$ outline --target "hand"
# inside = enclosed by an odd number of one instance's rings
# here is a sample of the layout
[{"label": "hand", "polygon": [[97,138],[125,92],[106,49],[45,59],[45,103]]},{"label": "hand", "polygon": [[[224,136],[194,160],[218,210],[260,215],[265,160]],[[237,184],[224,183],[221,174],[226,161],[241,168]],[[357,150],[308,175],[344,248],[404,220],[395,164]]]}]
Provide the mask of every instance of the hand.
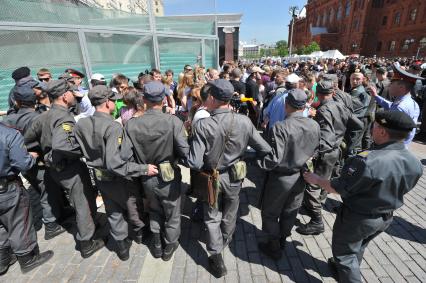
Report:
[{"label": "hand", "polygon": [[170,108],[170,114],[175,115],[175,108]]},{"label": "hand", "polygon": [[157,166],[150,164],[148,166],[148,176],[153,176],[158,174],[158,170]]},{"label": "hand", "polygon": [[310,117],[315,117],[316,115],[316,109],[312,107],[313,108],[309,108],[308,113]]},{"label": "hand", "polygon": [[315,185],[318,184],[321,178],[322,177],[320,177],[316,174],[309,172],[305,172],[303,175],[304,178],[307,183]]},{"label": "hand", "polygon": [[29,152],[30,155],[35,159],[37,159],[39,156],[40,155],[36,152]]},{"label": "hand", "polygon": [[377,90],[373,85],[372,87],[371,85],[367,87],[366,90],[372,97],[376,97],[377,95]]}]

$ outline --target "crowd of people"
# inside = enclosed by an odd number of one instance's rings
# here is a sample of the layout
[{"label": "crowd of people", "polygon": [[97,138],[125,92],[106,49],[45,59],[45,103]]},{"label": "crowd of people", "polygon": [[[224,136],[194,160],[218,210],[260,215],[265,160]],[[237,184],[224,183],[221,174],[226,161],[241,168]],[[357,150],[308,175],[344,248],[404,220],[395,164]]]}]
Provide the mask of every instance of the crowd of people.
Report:
[{"label": "crowd of people", "polygon": [[53,251],[40,252],[32,217],[30,200],[20,178],[24,177],[39,194],[46,241],[65,232],[63,221],[75,216],[77,248],[83,258],[88,258],[105,245],[105,240],[94,237],[98,224],[96,197],[102,196],[109,225],[109,239],[115,243],[115,251],[121,260],[128,260],[131,242],[141,243],[149,237],[153,257],[169,261],[179,244],[183,190],[181,184],[181,165],[191,169],[191,186],[186,194],[197,198],[191,217],[195,221],[203,221],[206,228],[210,273],[219,278],[227,273],[222,254],[224,248],[231,243],[236,226],[240,190],[247,173],[247,152],[255,152],[253,159],[265,176],[259,202],[262,216],[262,228],[267,240],[259,243],[259,250],[276,260],[280,259],[300,209],[310,216],[310,221],[295,230],[302,235],[315,235],[325,232],[321,212],[328,193],[339,193],[343,200],[333,230],[332,257],[328,263],[340,281],[362,282],[359,268],[366,244],[391,224],[393,211],[403,205],[403,195],[413,188],[423,173],[422,165],[407,148],[415,135],[421,109],[417,103],[424,102],[426,72],[423,61],[411,59],[360,58],[337,61],[332,59],[291,63],[267,60],[261,64],[224,62],[219,70],[187,65],[177,77],[171,69],[163,73],[158,69],[142,72],[134,82],[123,74],[115,74],[109,83],[102,74],[93,74],[88,81],[91,90],[82,87],[85,76],[82,72],[69,68],[56,80],[47,68],[39,69],[36,80],[28,67],[20,67],[11,74],[16,83],[9,95],[9,108],[0,125],[0,143],[3,154],[0,158],[0,274],[4,274],[17,259],[24,274],[52,258]]}]

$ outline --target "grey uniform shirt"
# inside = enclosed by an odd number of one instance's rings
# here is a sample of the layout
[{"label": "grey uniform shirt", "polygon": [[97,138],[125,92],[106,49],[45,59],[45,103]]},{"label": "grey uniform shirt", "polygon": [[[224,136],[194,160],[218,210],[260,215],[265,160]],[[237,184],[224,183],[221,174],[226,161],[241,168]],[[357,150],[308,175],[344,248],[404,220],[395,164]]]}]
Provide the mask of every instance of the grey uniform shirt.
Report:
[{"label": "grey uniform shirt", "polygon": [[163,162],[168,161],[171,163],[176,164],[180,158],[186,159],[189,151],[189,146],[182,121],[174,115],[166,114],[160,110],[148,109],[143,116],[130,119],[125,126],[125,133],[123,140],[121,151],[124,156],[128,156],[134,153],[135,160],[140,164],[151,164],[158,165]]},{"label": "grey uniform shirt", "polygon": [[34,165],[35,161],[27,151],[24,144],[24,140],[22,135],[15,129],[10,128],[5,126],[4,124],[0,123],[0,177],[12,176],[27,171]]},{"label": "grey uniform shirt", "polygon": [[354,212],[365,214],[382,214],[391,212],[403,205],[403,195],[411,190],[416,184],[423,172],[423,167],[420,161],[411,153],[405,147],[403,143],[395,142],[391,142],[380,146],[376,146],[375,150],[363,152],[347,160],[340,176],[331,180],[331,186],[341,195],[344,205]]},{"label": "grey uniform shirt", "polygon": [[352,89],[350,94],[352,98],[353,104],[353,110],[355,115],[359,118],[363,118],[366,116],[368,108],[369,108],[371,98],[369,94],[368,94],[363,86],[359,86],[353,89]]},{"label": "grey uniform shirt", "polygon": [[346,130],[346,126],[349,118],[350,112],[340,103],[335,101],[331,100],[326,100],[321,103],[316,113],[315,119],[318,123],[320,127],[321,136],[320,147],[320,153],[325,153],[333,151],[339,147],[343,139]]},{"label": "grey uniform shirt", "polygon": [[[230,109],[217,109],[212,112],[210,117],[200,120],[195,126],[188,160],[188,164],[190,168],[198,170],[209,170],[213,169],[217,166],[217,170],[225,170],[241,159],[248,145],[255,149],[258,156],[264,156],[272,150],[266,141],[261,137],[248,117],[243,115],[232,112]],[[224,147],[225,134],[229,132],[229,139]],[[223,155],[220,159],[220,157],[223,150]]]},{"label": "grey uniform shirt", "polygon": [[29,108],[20,108],[16,113],[12,113],[8,115],[7,115],[3,122],[5,124],[13,127],[17,129],[24,135],[27,130],[31,125],[35,118],[39,117],[39,113],[34,110],[35,109]]},{"label": "grey uniform shirt", "polygon": [[121,126],[118,122],[114,121],[112,116],[106,113],[98,112],[96,111],[92,116],[80,119],[74,127],[74,134],[81,148],[81,150],[88,166],[99,169],[111,171],[121,176],[136,177],[147,173],[147,165],[140,165],[128,160],[132,157],[130,156],[125,160],[122,159],[120,155],[120,147],[122,142],[123,130]]},{"label": "grey uniform shirt", "polygon": [[316,122],[309,118],[303,117],[303,113],[297,112],[288,115],[284,121],[275,124],[270,134],[270,144],[273,151],[266,155],[263,159],[259,161],[259,166],[264,169],[269,170],[273,170],[285,174],[292,174],[300,171],[305,163],[318,152],[320,139],[320,127]]},{"label": "grey uniform shirt", "polygon": [[73,128],[75,124],[74,118],[67,108],[61,105],[53,104],[50,110],[44,113],[43,122],[40,140],[40,144],[44,155],[45,161],[52,165],[63,165],[70,161],[74,161],[80,158],[82,155],[79,145],[76,140],[73,132]]}]

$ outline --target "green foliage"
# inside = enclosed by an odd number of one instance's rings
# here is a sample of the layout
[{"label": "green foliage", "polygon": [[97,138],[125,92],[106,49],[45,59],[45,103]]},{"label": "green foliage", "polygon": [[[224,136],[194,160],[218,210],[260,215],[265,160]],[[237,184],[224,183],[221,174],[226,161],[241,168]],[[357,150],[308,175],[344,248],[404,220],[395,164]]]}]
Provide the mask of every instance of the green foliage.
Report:
[{"label": "green foliage", "polygon": [[278,56],[282,56],[283,57],[288,55],[288,45],[287,41],[283,40],[279,40],[281,41],[276,42],[276,52]]},{"label": "green foliage", "polygon": [[301,55],[308,55],[316,51],[320,51],[321,50],[319,44],[314,41],[315,42],[312,42],[307,46],[302,45],[302,46],[297,47],[297,49],[295,51],[296,54]]}]

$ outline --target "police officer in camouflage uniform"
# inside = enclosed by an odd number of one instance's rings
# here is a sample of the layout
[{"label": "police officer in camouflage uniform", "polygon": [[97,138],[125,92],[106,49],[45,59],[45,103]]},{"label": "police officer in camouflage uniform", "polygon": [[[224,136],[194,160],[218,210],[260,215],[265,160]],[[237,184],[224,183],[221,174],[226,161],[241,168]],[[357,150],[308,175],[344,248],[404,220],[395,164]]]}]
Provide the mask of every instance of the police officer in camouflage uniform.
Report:
[{"label": "police officer in camouflage uniform", "polygon": [[307,97],[304,91],[299,89],[293,89],[288,92],[285,103],[286,117],[284,121],[276,123],[272,129],[270,135],[270,141],[273,151],[262,159],[259,166],[264,169],[269,170],[266,183],[263,189],[263,204],[261,209],[262,219],[262,229],[267,235],[269,241],[259,243],[260,250],[269,256],[276,260],[281,258],[281,248],[284,248],[287,237],[291,235],[291,230],[294,225],[298,210],[303,200],[305,184],[301,174],[301,171],[306,162],[316,154],[319,148],[320,136],[320,129],[318,123],[311,119],[303,116],[303,112],[307,101]]},{"label": "police officer in camouflage uniform", "polygon": [[[351,114],[344,105],[333,100],[334,88],[333,82],[329,80],[321,80],[317,85],[317,95],[320,101],[320,105],[316,113],[315,119],[320,126],[321,134],[320,147],[318,156],[314,161],[314,169],[315,173],[326,178],[330,178],[339,156],[339,148],[347,128],[348,121],[350,121]],[[306,235],[319,234],[325,231],[322,219],[321,189],[320,187],[308,185],[305,192],[305,208],[311,217],[310,223],[299,226],[296,230],[297,232]]]},{"label": "police officer in camouflage uniform", "polygon": [[119,150],[121,143],[123,132],[121,125],[117,122],[113,120],[112,113],[114,112],[116,100],[123,97],[115,92],[103,85],[99,85],[90,90],[88,96],[91,102],[96,108],[96,110],[93,116],[80,119],[74,128],[74,132],[88,166],[94,168],[97,186],[102,194],[108,219],[111,229],[110,233],[117,245],[116,251],[119,258],[124,261],[129,259],[129,249],[131,241],[128,238],[128,226],[125,217],[127,208],[126,205],[129,195],[128,188],[132,182],[131,178],[127,179],[120,177],[111,170],[117,171],[122,170],[121,175],[132,177],[138,177],[143,174],[148,175],[153,175],[158,173],[155,166],[151,165],[142,165],[131,162],[122,161]]},{"label": "police officer in camouflage uniform", "polygon": [[34,165],[36,160],[29,154],[25,148],[23,136],[16,130],[9,128],[0,123],[0,146],[2,153],[0,156],[0,275],[6,273],[10,265],[14,264],[17,256],[22,272],[25,273],[48,261],[53,255],[53,251],[48,251],[40,253],[37,242],[37,236],[34,227],[31,214],[29,195],[22,183],[18,174],[28,170]]},{"label": "police officer in camouflage uniform", "polygon": [[[173,115],[162,113],[162,103],[167,91],[164,85],[158,81],[152,81],[144,85],[143,94],[147,109],[143,116],[130,119],[125,126],[125,136],[121,147],[122,155],[127,156],[134,154],[135,160],[138,164],[153,164],[159,167],[159,174],[154,176],[142,176],[141,179],[145,194],[149,204],[150,228],[153,234],[152,252],[154,257],[161,258],[165,261],[170,260],[179,244],[181,216],[181,176],[180,169],[177,165],[179,159],[186,158],[189,151],[189,146],[182,121]],[[161,245],[164,240],[165,248]]]},{"label": "police officer in camouflage uniform", "polygon": [[231,176],[232,167],[240,161],[248,145],[257,151],[259,156],[263,156],[271,151],[271,147],[262,138],[248,117],[231,111],[229,103],[235,89],[228,80],[220,79],[209,82],[211,86],[210,107],[211,116],[201,120],[194,126],[194,132],[188,162],[190,168],[200,171],[210,171],[216,168],[219,172],[219,188],[217,207],[204,203],[204,221],[208,229],[207,250],[210,254],[209,263],[212,274],[216,277],[223,277],[227,272],[221,253],[226,245],[231,241],[235,229],[239,202],[239,194],[244,176]]},{"label": "police officer in camouflage uniform", "polygon": [[393,211],[403,205],[403,196],[415,186],[423,172],[423,167],[420,161],[406,149],[403,142],[409,135],[411,130],[417,126],[410,117],[403,112],[395,111],[376,112],[372,133],[375,144],[371,151],[366,151],[348,159],[345,164],[340,177],[329,180],[312,173],[307,173],[303,176],[308,183],[319,185],[330,193],[337,193],[341,195],[343,203],[338,212],[333,229],[332,248],[333,258],[329,259],[330,268],[335,271],[339,282],[362,282],[361,278],[360,267],[364,252],[369,242],[388,228],[392,221]]},{"label": "police officer in camouflage uniform", "polygon": [[68,192],[71,204],[75,209],[76,213],[77,231],[76,239],[79,244],[80,252],[83,258],[89,257],[104,246],[104,242],[100,239],[93,239],[95,228],[94,218],[96,214],[95,192],[92,187],[88,169],[84,163],[80,160],[82,154],[73,132],[75,121],[69,110],[76,102],[75,95],[79,95],[75,92],[75,88],[63,79],[48,82],[46,91],[53,102],[51,109],[47,111],[43,120],[41,139],[40,141],[46,165],[48,167],[49,175],[55,184]]}]

